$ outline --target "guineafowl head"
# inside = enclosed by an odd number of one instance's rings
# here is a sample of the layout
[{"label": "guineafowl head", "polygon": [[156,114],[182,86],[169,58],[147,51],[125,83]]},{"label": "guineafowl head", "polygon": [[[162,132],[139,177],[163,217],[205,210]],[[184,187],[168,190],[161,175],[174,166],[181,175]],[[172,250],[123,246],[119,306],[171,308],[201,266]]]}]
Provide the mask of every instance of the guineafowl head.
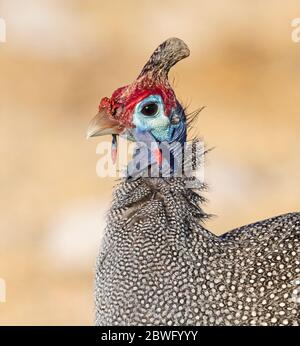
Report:
[{"label": "guineafowl head", "polygon": [[113,92],[110,98],[106,97],[102,98],[99,107],[99,112],[91,121],[88,129],[87,136],[91,137],[109,134],[112,134],[114,139],[118,135],[127,134],[132,140],[141,141],[145,138],[158,142],[169,142],[178,141],[182,143],[186,142],[186,118],[183,108],[178,101],[172,88],[168,80],[168,73],[171,67],[181,60],[189,56],[189,50],[186,44],[181,40],[177,38],[170,38],[158,46],[144,67],[136,80],[131,84],[120,88]]}]

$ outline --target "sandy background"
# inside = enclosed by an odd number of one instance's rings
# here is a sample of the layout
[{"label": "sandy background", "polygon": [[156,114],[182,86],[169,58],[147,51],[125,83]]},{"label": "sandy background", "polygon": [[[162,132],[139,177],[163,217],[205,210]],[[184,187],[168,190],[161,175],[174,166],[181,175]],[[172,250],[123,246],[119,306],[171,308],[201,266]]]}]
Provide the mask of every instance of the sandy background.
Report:
[{"label": "sandy background", "polygon": [[93,323],[93,266],[103,228],[105,212],[109,205],[114,179],[101,179],[96,176],[96,140],[87,142],[84,137],[88,122],[95,113],[101,96],[109,96],[114,89],[132,81],[157,45],[171,35],[184,39],[191,49],[191,57],[183,61],[172,70],[178,97],[193,110],[203,105],[208,106],[199,118],[197,130],[209,147],[215,147],[206,160],[205,176],[211,188],[207,196],[210,201],[205,210],[219,216],[206,224],[213,232],[221,233],[238,226],[282,213],[299,210],[300,183],[299,133],[300,127],[300,44],[291,40],[291,21],[300,15],[299,0],[240,1],[236,0],[140,1],[52,0],[0,0],[0,16],[7,21],[7,43],[0,43],[0,152],[2,160],[0,174],[0,278],[5,279],[7,290],[6,303],[0,303],[0,324],[78,325]]}]

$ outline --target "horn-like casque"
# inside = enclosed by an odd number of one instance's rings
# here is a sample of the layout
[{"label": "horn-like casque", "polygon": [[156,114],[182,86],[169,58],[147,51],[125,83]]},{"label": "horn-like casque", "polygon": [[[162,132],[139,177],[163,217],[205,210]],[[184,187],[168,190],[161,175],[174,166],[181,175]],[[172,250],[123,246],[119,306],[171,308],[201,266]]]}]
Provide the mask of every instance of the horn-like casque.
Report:
[{"label": "horn-like casque", "polygon": [[157,47],[157,48],[153,53],[148,61],[143,68],[138,78],[138,79],[150,74],[152,78],[167,79],[170,68],[176,64],[176,63],[190,55],[190,51],[188,47],[185,42],[180,39],[176,38],[169,38]]}]

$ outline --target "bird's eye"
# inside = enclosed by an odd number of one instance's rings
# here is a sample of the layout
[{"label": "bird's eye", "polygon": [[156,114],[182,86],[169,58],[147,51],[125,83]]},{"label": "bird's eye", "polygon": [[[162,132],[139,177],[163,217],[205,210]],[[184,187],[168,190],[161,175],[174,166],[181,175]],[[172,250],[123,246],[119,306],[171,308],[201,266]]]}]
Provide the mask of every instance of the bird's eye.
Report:
[{"label": "bird's eye", "polygon": [[153,116],[157,114],[158,109],[158,105],[155,103],[149,103],[144,106],[143,107],[141,111],[142,114],[146,116]]}]

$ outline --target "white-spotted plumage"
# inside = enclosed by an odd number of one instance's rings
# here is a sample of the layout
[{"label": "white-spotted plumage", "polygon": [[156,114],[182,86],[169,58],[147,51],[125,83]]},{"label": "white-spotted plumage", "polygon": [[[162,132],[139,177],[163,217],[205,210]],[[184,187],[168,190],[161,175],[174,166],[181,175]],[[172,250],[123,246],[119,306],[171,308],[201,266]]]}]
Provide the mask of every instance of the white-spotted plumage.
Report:
[{"label": "white-spotted plumage", "polygon": [[135,181],[124,181],[117,188],[109,214],[105,237],[102,244],[96,267],[96,325],[275,325],[300,325],[300,306],[296,298],[300,287],[296,283],[300,276],[300,213],[290,213],[242,227],[218,237],[204,228],[201,221],[207,216],[196,204],[203,199],[196,192],[186,187],[186,178],[140,178]]}]

